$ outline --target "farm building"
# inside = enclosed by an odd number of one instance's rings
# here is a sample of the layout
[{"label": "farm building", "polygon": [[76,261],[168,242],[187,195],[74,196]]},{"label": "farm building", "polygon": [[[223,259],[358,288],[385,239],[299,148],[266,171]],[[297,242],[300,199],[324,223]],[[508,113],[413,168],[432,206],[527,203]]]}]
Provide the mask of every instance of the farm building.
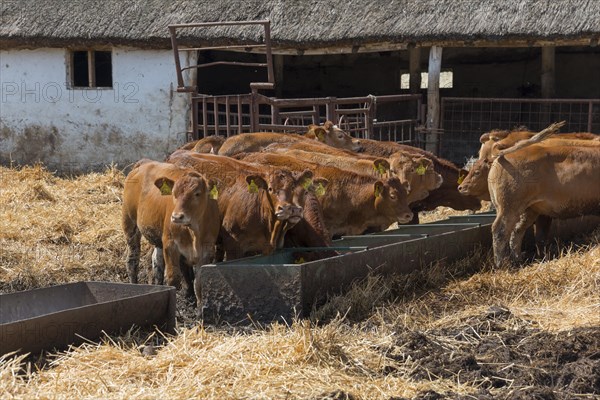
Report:
[{"label": "farm building", "polygon": [[[126,2],[77,0],[67,7],[60,1],[4,0],[0,5],[0,78],[1,82],[0,161],[4,164],[41,162],[63,172],[96,169],[112,161],[122,167],[143,157],[160,159],[190,138],[217,133],[227,135],[258,129],[297,129],[305,124],[333,119],[356,136],[411,142],[459,163],[477,150],[479,134],[490,129],[526,125],[533,130],[563,118],[569,123],[563,130],[600,132],[600,2],[594,0],[510,1],[393,0],[386,2],[343,1],[227,0],[213,2],[151,0]],[[269,20],[268,32],[261,25],[227,26],[178,29],[173,42],[168,25],[208,21],[244,21]],[[179,46],[179,69],[175,63],[173,44]],[[252,82],[268,82],[250,90]],[[261,47],[270,38],[269,47]]]}]

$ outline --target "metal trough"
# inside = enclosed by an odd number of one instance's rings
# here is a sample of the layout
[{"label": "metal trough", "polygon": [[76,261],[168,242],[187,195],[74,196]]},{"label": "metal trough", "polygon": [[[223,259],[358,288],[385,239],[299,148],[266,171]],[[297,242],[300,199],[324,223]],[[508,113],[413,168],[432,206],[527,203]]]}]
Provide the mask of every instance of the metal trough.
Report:
[{"label": "metal trough", "polygon": [[99,282],[79,282],[8,294],[0,295],[0,355],[15,351],[35,353],[43,349],[59,349],[71,344],[80,344],[86,339],[93,340],[101,336],[103,332],[116,332],[130,329],[134,325],[142,327],[156,326],[169,333],[174,333],[176,307],[175,288],[166,286],[145,285]]},{"label": "metal trough", "polygon": [[319,252],[323,249],[284,249],[269,256],[260,256],[195,267],[196,280],[202,286],[202,317],[207,322],[221,322],[238,323],[246,321],[250,318],[255,321],[267,322],[281,318],[288,320],[296,315],[305,317],[312,308],[324,300],[327,294],[341,291],[357,279],[364,277],[375,268],[383,275],[408,273],[440,259],[451,261],[461,257],[478,246],[489,246],[491,242],[490,228],[494,218],[493,214],[460,217],[436,223],[416,225],[404,225],[396,229],[369,235],[347,236],[335,241],[333,247],[341,255],[298,263],[297,254],[308,251]]}]

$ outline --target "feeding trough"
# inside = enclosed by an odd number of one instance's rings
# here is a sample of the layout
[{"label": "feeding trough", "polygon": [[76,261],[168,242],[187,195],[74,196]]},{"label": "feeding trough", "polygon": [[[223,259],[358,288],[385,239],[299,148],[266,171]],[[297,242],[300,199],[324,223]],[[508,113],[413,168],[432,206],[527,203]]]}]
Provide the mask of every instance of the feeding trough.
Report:
[{"label": "feeding trough", "polygon": [[80,344],[86,339],[93,340],[101,336],[103,332],[109,333],[127,330],[133,326],[146,327],[156,326],[170,333],[174,333],[176,307],[175,288],[166,286],[145,285],[99,282],[79,282],[8,294],[0,295],[0,355],[13,351],[26,352],[37,352],[43,349],[63,348],[70,344]]},{"label": "feeding trough", "polygon": [[288,321],[295,316],[305,316],[329,294],[339,292],[356,280],[364,277],[375,268],[382,275],[408,273],[440,259],[455,260],[479,246],[489,246],[491,242],[490,228],[495,216],[489,213],[445,220],[437,223],[401,226],[396,229],[369,235],[346,236],[334,241],[332,249],[339,254],[307,262],[297,256],[306,252],[322,253],[324,249],[304,248],[293,248],[283,249],[268,256],[258,256],[195,267],[195,276],[202,289],[202,316],[205,321],[237,323],[249,320],[267,322],[282,318]]}]

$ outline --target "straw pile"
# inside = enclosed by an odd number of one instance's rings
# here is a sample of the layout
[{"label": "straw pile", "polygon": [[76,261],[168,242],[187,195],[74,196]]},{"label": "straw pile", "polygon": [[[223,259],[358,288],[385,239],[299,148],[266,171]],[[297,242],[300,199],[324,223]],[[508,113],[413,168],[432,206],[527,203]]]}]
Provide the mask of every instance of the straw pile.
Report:
[{"label": "straw pile", "polygon": [[[592,380],[600,361],[585,352],[600,345],[600,230],[579,245],[564,250],[560,258],[533,263],[517,270],[494,269],[489,251],[478,251],[454,264],[438,263],[423,271],[392,279],[372,276],[356,284],[348,293],[331,299],[308,320],[242,329],[203,326],[179,327],[177,336],[166,338],[133,330],[120,337],[106,337],[100,344],[91,343],[40,359],[20,357],[0,357],[0,398],[200,398],[215,399],[262,398],[396,399],[405,398],[484,398],[488,396],[543,396],[548,389],[557,398],[567,398],[572,394],[600,393]],[[84,279],[125,281],[124,244],[119,222],[123,175],[112,167],[103,174],[92,174],[69,179],[59,178],[38,166],[18,170],[1,168],[4,185],[0,189],[0,199],[3,227],[0,233],[0,280],[4,292]],[[575,348],[577,357],[562,365],[557,350]],[[554,368],[558,365],[569,369],[570,377]],[[550,376],[545,382],[542,371]]]}]

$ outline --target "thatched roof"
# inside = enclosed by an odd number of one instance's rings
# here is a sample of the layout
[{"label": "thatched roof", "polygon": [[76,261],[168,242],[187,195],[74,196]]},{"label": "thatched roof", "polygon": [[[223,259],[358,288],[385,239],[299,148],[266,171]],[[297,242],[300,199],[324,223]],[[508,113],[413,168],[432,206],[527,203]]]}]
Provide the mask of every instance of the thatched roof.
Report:
[{"label": "thatched roof", "polygon": [[[133,0],[126,1],[115,0],[1,0],[0,45],[33,47],[46,46],[84,45],[93,43],[122,44],[144,47],[170,48],[167,25],[176,23],[235,20],[270,19],[272,26],[272,38],[276,49],[301,49],[316,52],[340,46],[357,50],[357,46],[390,49],[410,45],[429,45],[436,43],[454,46],[515,43],[530,44],[548,42],[579,44],[596,44],[600,37],[600,0],[380,0],[376,1],[350,0]],[[259,39],[259,29],[230,28],[196,31],[190,35],[196,45],[220,43],[250,43]]]}]

